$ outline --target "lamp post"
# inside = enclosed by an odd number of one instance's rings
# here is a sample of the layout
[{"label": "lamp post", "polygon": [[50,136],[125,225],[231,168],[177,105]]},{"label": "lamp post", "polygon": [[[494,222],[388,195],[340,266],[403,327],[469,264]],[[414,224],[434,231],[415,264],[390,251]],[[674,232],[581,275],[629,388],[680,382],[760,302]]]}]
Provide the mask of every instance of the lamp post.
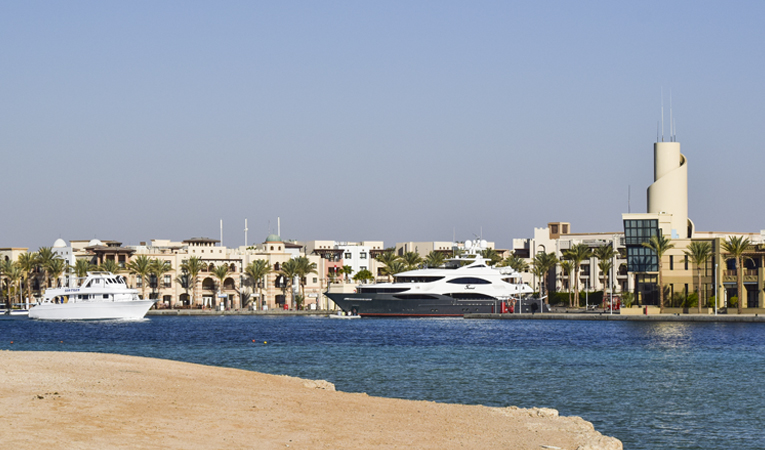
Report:
[{"label": "lamp post", "polygon": [[717,275],[718,277],[718,264],[716,261],[715,266],[714,282],[715,292],[715,297],[714,308],[715,308],[714,312],[715,316],[717,315],[717,311],[719,299],[719,295],[718,280]]}]

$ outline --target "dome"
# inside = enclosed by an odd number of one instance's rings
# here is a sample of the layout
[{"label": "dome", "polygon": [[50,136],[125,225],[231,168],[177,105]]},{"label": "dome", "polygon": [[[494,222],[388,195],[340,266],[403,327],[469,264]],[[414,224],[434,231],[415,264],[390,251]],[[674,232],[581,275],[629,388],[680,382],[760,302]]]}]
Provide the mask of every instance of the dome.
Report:
[{"label": "dome", "polygon": [[265,243],[266,242],[281,242],[281,237],[275,234],[270,234],[266,239]]},{"label": "dome", "polygon": [[96,239],[92,239],[88,244],[88,247],[103,246],[103,244],[100,240]]},{"label": "dome", "polygon": [[67,247],[66,243],[63,239],[59,238],[54,242],[53,247],[54,248],[65,248]]}]

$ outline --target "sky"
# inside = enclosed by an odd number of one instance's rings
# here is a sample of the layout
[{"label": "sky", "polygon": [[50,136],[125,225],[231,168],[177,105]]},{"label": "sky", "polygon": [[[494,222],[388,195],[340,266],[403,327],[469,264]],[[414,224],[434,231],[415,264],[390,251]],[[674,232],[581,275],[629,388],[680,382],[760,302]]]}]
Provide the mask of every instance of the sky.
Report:
[{"label": "sky", "polygon": [[220,238],[220,219],[224,224],[224,246],[244,245],[244,219],[248,219],[248,244],[259,243],[281,223],[282,239],[397,242],[466,240],[478,236],[510,249],[513,238],[533,237],[533,229],[555,221],[571,222],[573,233],[622,231],[621,213],[646,211],[646,189],[653,181],[653,148],[664,104],[665,139],[669,138],[670,95],[678,139],[689,166],[689,215],[698,230],[756,232],[765,228],[759,180],[765,161],[765,51],[765,2],[649,1],[639,2],[571,1],[346,1],[141,1],[68,1],[0,2],[0,247],[48,247],[56,240],[107,239],[133,245],[153,239],[183,240],[193,237]]}]

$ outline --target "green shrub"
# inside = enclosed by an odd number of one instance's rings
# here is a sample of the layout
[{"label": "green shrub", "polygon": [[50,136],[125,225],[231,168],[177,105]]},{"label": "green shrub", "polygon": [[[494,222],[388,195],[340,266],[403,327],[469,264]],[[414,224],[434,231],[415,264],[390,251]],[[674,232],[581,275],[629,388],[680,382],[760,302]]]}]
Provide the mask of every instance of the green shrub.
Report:
[{"label": "green shrub", "polygon": [[736,296],[734,296],[728,299],[728,306],[731,307],[737,307],[738,301],[738,297]]},{"label": "green shrub", "polygon": [[685,300],[682,307],[686,308],[697,307],[698,303],[698,293],[694,292],[690,294],[689,294],[687,298]]}]

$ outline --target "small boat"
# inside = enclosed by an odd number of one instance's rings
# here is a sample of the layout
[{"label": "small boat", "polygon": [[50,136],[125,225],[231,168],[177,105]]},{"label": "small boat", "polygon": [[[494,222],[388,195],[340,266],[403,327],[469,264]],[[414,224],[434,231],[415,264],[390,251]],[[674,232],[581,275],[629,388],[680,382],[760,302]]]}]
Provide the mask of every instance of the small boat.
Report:
[{"label": "small boat", "polygon": [[357,314],[346,313],[342,311],[338,311],[337,314],[330,314],[329,317],[335,319],[358,319],[362,317]]},{"label": "small boat", "polygon": [[88,272],[87,276],[78,283],[79,287],[63,287],[47,289],[43,295],[43,299],[34,305],[29,311],[29,318],[45,320],[87,320],[120,319],[134,320],[143,318],[149,309],[158,300],[152,299],[140,299],[137,290],[128,287],[123,277],[109,272]]}]

